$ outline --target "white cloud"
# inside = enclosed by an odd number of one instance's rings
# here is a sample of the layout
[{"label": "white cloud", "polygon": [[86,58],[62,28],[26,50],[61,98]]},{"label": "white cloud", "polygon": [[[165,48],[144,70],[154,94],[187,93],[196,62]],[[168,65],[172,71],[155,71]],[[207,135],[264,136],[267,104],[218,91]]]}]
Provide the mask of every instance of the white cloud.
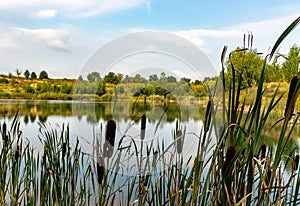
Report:
[{"label": "white cloud", "polygon": [[[283,32],[299,15],[300,14],[295,14],[274,19],[266,20],[255,22],[248,23],[243,25],[241,25],[234,27],[234,29],[244,31],[250,31],[253,33],[254,37],[254,47],[259,48],[257,49],[265,53],[268,53],[271,47],[274,45],[276,41]],[[281,47],[286,53],[290,47],[295,43],[300,44],[299,38],[300,32],[300,30],[299,25],[295,30],[291,32],[287,38],[281,43]]]},{"label": "white cloud", "polygon": [[[81,67],[84,63],[86,59],[97,47],[100,41],[95,37],[84,33],[77,28],[65,25],[60,29],[34,29],[34,30],[9,26],[0,23],[0,54],[1,58],[0,73],[7,74],[15,70],[15,68],[19,68],[22,70],[27,69],[38,72],[43,69],[47,71],[50,77],[77,77]],[[60,52],[62,51],[68,51],[66,52]]]},{"label": "white cloud", "polygon": [[[55,76],[60,77],[64,76],[69,77],[77,77],[87,58],[101,46],[122,35],[145,30],[142,28],[133,28],[110,31],[104,30],[97,34],[91,34],[80,28],[70,25],[61,25],[59,29],[51,29],[47,28],[41,29],[32,29],[11,27],[0,23],[0,54],[1,58],[0,73],[8,73],[10,70],[2,70],[9,68],[41,68],[46,69],[51,77]],[[243,42],[243,32],[252,31],[254,35],[254,48],[258,48],[258,52],[263,52],[265,56],[269,49],[284,30],[298,15],[292,15],[270,20],[249,23],[235,26],[221,30],[213,30],[197,29],[174,31],[173,33],[185,38],[193,43],[205,53],[211,61],[217,71],[220,70],[220,58],[223,46],[228,44],[228,50],[227,54],[238,46],[242,46]],[[297,42],[299,46],[300,27],[298,26],[281,44],[280,52],[286,54],[290,46]],[[172,66],[172,69],[176,70],[178,69]],[[154,48],[149,46],[150,50]],[[58,52],[60,51],[69,51],[67,52]]]},{"label": "white cloud", "polygon": [[40,42],[49,47],[54,49],[58,49],[67,50],[67,44],[69,36],[67,32],[63,30],[49,29],[33,29],[33,30],[22,28],[17,28],[18,32],[19,30],[23,35],[27,35],[32,40]]},{"label": "white cloud", "polygon": [[[77,1],[69,0],[42,0],[44,1],[36,0],[29,0],[25,1],[19,0],[4,0],[0,2],[0,10],[6,11],[18,11],[22,10],[24,14],[30,14],[35,13],[42,17],[52,17],[51,15],[57,14],[57,12],[66,16],[73,17],[85,17],[102,14],[102,13],[113,12],[134,8],[143,4],[149,11],[151,8],[149,0],[88,0],[75,0]],[[52,12],[56,10],[56,13]],[[51,10],[48,9],[51,8]]]},{"label": "white cloud", "polygon": [[[292,21],[298,17],[298,13],[294,15],[285,16],[274,19],[260,21],[256,22],[252,22],[241,25],[237,25],[226,29],[220,30],[212,30],[198,29],[184,30],[173,32],[176,34],[190,41],[200,48],[209,58],[212,62],[217,70],[220,69],[220,58],[222,49],[226,44],[228,47],[228,53],[234,49],[239,46],[243,46],[243,34],[246,34],[251,31],[254,35],[254,39],[253,48],[257,48],[258,52],[263,52],[263,55],[266,55],[274,44],[283,31],[289,26]],[[280,52],[287,53],[292,45],[296,43],[296,44],[300,45],[299,37],[300,35],[300,28],[296,28],[282,43],[280,46]]]},{"label": "white cloud", "polygon": [[38,18],[51,18],[56,16],[58,12],[55,10],[47,9],[49,10],[41,10],[34,14],[35,17]]}]

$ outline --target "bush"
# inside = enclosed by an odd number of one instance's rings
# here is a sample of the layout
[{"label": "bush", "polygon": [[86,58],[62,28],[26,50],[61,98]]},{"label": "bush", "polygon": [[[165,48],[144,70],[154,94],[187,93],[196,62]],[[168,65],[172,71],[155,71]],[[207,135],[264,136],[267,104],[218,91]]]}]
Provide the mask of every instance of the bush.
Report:
[{"label": "bush", "polygon": [[44,71],[41,71],[39,75],[39,79],[48,79],[48,75],[46,71],[42,70]]},{"label": "bush", "polygon": [[34,88],[33,88],[29,85],[25,85],[23,88],[26,93],[30,93],[34,94],[35,92]]},{"label": "bush", "polygon": [[3,83],[6,84],[10,82],[5,78],[0,78],[0,83]]}]

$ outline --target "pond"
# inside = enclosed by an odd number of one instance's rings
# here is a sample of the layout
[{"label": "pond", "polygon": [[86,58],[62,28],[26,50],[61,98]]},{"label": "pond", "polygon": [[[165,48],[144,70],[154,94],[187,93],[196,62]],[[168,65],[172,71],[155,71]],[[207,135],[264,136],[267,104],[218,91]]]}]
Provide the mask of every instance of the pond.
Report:
[{"label": "pond", "polygon": [[[42,123],[49,129],[61,129],[62,125],[70,127],[70,141],[71,145],[75,145],[78,138],[83,152],[92,153],[95,148],[95,137],[104,142],[106,124],[109,119],[115,119],[117,127],[116,138],[116,144],[123,136],[130,137],[139,147],[141,144],[140,134],[141,128],[141,116],[145,113],[147,118],[145,138],[143,142],[144,146],[143,154],[145,155],[148,147],[159,151],[162,147],[166,148],[174,142],[176,125],[178,122],[180,127],[185,133],[185,140],[182,155],[188,158],[196,154],[200,133],[203,128],[203,124],[206,108],[202,107],[197,104],[179,105],[175,103],[163,104],[165,103],[141,103],[129,102],[107,103],[76,101],[38,100],[0,100],[0,123],[7,122],[9,126],[18,110],[18,119],[20,123],[20,128],[23,133],[23,137],[28,139],[36,151],[43,151],[43,146],[38,137],[42,137],[40,129]],[[266,130],[263,140],[268,146],[275,147],[277,142],[276,134],[278,137],[280,130],[273,129],[271,130]],[[289,145],[298,147],[299,127],[297,124],[294,133],[295,138]],[[127,138],[122,146],[125,147],[128,143],[129,138]],[[176,152],[175,150],[169,150],[170,154]],[[211,144],[216,143],[213,139]]]},{"label": "pond", "polygon": [[136,144],[140,145],[140,134],[141,126],[140,120],[143,113],[145,113],[147,118],[146,125],[146,132],[144,141],[144,145],[156,147],[158,144],[162,144],[166,147],[174,141],[174,134],[176,126],[176,122],[179,122],[181,128],[186,131],[184,148],[183,151],[189,156],[197,152],[197,145],[205,114],[205,109],[196,105],[179,106],[178,104],[162,104],[124,102],[112,103],[102,103],[78,101],[34,100],[0,100],[0,120],[1,124],[5,121],[9,126],[18,110],[18,120],[20,123],[20,128],[23,133],[23,137],[29,139],[31,143],[37,151],[43,151],[43,146],[39,139],[41,136],[40,125],[44,123],[47,128],[61,128],[63,124],[69,126],[70,130],[70,141],[73,146],[78,138],[84,152],[89,152],[93,151],[94,146],[94,137],[101,137],[100,139],[104,140],[105,127],[108,120],[113,118],[116,122],[117,127],[116,138],[116,143],[123,136],[129,136],[133,138]]}]

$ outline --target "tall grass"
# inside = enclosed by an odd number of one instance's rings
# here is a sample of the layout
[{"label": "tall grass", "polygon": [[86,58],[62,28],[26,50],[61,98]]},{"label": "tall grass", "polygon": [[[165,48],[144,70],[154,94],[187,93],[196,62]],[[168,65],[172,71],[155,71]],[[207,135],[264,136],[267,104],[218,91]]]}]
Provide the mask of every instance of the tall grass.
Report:
[{"label": "tall grass", "polygon": [[[232,65],[233,78],[227,88],[224,79],[225,68],[224,63],[226,48],[225,46],[221,57],[222,67],[221,86],[229,91],[222,90],[220,105],[214,91],[210,91],[210,99],[207,105],[204,124],[201,130],[193,133],[198,140],[198,148],[194,157],[186,157],[182,150],[188,131],[177,121],[173,134],[174,141],[166,146],[164,141],[145,145],[144,141],[147,128],[147,117],[144,113],[136,115],[141,117],[140,143],[133,137],[125,133],[117,140],[116,135],[117,125],[114,119],[108,121],[104,132],[100,124],[99,133],[94,135],[94,151],[90,154],[86,154],[81,150],[79,140],[74,145],[70,145],[70,136],[69,127],[64,125],[51,127],[41,124],[39,138],[45,147],[41,153],[35,151],[28,140],[24,138],[21,131],[17,113],[10,127],[4,122],[1,126],[2,142],[0,156],[0,205],[155,205],[300,205],[300,190],[299,155],[294,147],[287,151],[287,145],[290,140],[297,121],[290,121],[300,89],[300,82],[296,76],[291,82],[284,117],[275,123],[281,130],[276,147],[268,147],[264,140],[264,132],[271,113],[281,101],[282,95],[278,95],[278,87],[268,103],[262,104],[264,93],[263,87],[266,63],[262,69],[260,80],[257,86],[256,98],[251,106],[247,109],[240,99],[242,76],[235,72],[236,68]],[[273,56],[280,43],[295,27],[300,22],[299,17],[287,29],[277,41],[270,54],[266,56],[265,61]],[[125,168],[129,161],[133,162],[134,168]],[[244,52],[244,50],[238,50],[232,52]],[[135,175],[125,175],[131,173]]]}]

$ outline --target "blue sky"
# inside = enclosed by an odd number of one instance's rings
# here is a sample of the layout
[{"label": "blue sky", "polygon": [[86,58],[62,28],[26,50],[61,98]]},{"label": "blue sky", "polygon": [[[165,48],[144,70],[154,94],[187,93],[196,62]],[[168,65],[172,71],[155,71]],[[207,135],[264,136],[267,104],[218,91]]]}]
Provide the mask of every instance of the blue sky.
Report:
[{"label": "blue sky", "polygon": [[[66,0],[30,0],[26,1],[16,0],[2,0],[0,4],[0,73],[6,74],[10,72],[15,73],[16,68],[23,70],[27,69],[35,71],[46,70],[50,77],[78,77],[87,60],[97,49],[118,37],[135,32],[150,30],[169,32],[181,36],[197,46],[208,56],[214,66],[218,71],[220,54],[224,45],[229,45],[229,51],[242,44],[243,33],[252,31],[254,38],[254,47],[266,54],[277,38],[289,23],[300,15],[300,2],[295,0],[287,1],[275,0],[271,2],[264,0],[242,1],[238,0],[230,1],[200,1],[193,0],[189,1],[153,0],[80,0],[76,1]],[[300,45],[299,33],[300,27],[296,29],[283,44],[279,50],[283,53],[288,52],[288,48],[295,43]]]}]

